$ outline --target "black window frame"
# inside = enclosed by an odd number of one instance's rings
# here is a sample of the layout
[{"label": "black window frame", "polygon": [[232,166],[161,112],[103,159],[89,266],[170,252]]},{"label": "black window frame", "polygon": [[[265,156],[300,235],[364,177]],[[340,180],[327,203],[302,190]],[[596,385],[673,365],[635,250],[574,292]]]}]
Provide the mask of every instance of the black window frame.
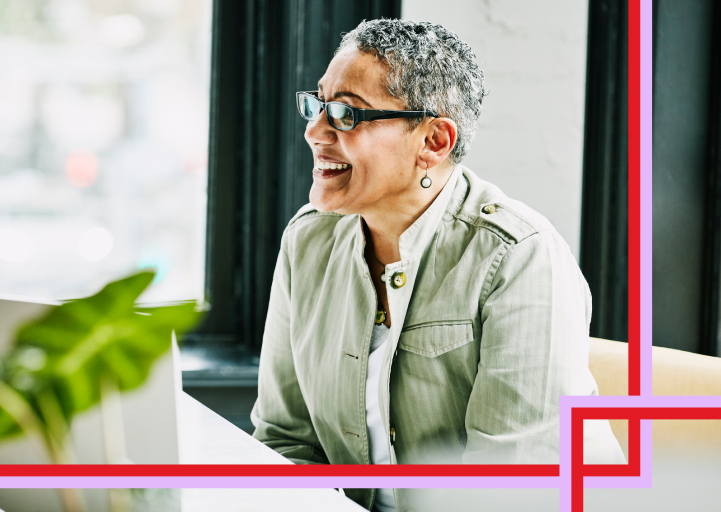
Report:
[{"label": "black window frame", "polygon": [[206,244],[205,296],[210,308],[202,325],[183,340],[187,348],[201,348],[205,351],[233,349],[236,359],[255,364],[262,340],[272,279],[283,229],[301,206],[307,203],[311,182],[312,155],[303,137],[306,122],[297,114],[295,92],[312,89],[323,74],[343,35],[365,19],[400,18],[402,0],[213,0],[207,226]]},{"label": "black window frame", "polygon": [[580,266],[591,290],[593,311],[590,332],[590,336],[628,342],[628,0],[590,0],[589,4],[582,199]]},{"label": "black window frame", "polygon": [[691,0],[681,3],[669,0],[653,0],[653,244],[653,344],[713,356],[721,355],[721,34],[721,3],[714,0]]}]

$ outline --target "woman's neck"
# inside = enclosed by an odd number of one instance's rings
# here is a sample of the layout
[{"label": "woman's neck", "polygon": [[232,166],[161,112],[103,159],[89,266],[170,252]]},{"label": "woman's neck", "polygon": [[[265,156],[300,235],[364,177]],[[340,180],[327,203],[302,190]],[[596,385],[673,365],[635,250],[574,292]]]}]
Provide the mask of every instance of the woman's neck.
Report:
[{"label": "woman's neck", "polygon": [[396,201],[392,204],[382,206],[361,214],[364,224],[364,232],[366,237],[366,243],[370,245],[374,254],[384,265],[400,261],[399,240],[400,236],[426,211],[440,193],[451,174],[453,166],[441,175],[436,178],[430,188],[421,190],[420,183],[418,192],[406,200]]}]

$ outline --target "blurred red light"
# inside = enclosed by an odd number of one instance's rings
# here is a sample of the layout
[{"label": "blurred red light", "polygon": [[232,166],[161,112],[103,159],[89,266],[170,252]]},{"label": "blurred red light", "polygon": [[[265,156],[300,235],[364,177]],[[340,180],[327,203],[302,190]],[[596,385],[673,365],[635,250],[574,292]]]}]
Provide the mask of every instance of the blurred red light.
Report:
[{"label": "blurred red light", "polygon": [[68,154],[65,164],[65,171],[66,177],[71,185],[80,188],[86,188],[93,184],[97,179],[98,169],[97,158],[93,152],[86,150],[77,150]]},{"label": "blurred red light", "polygon": [[203,155],[201,156],[191,157],[185,158],[182,162],[182,167],[185,172],[192,175],[199,174],[207,169],[207,155]]}]

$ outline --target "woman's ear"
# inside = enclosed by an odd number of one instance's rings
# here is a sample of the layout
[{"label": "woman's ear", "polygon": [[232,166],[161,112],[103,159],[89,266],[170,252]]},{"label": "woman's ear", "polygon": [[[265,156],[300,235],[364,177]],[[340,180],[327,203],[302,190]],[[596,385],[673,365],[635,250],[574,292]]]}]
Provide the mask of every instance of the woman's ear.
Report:
[{"label": "woman's ear", "polygon": [[436,166],[442,162],[448,157],[455,145],[457,138],[457,126],[452,119],[444,117],[432,119],[425,129],[424,145],[419,153],[417,165],[421,168],[431,168]]}]

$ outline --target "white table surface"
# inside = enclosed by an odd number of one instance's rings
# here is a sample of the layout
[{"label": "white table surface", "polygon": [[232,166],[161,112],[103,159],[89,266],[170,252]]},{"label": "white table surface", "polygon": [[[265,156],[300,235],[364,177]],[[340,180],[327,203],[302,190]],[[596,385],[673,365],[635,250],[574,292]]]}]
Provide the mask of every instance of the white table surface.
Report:
[{"label": "white table surface", "polygon": [[[293,464],[286,459],[185,393],[181,394],[178,417],[180,434],[180,462],[191,464]],[[333,489],[182,489],[181,494],[182,512],[291,511],[318,511],[358,512],[366,510]]]}]

